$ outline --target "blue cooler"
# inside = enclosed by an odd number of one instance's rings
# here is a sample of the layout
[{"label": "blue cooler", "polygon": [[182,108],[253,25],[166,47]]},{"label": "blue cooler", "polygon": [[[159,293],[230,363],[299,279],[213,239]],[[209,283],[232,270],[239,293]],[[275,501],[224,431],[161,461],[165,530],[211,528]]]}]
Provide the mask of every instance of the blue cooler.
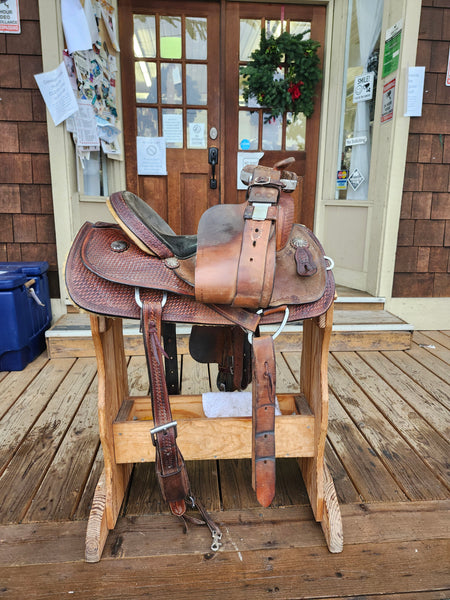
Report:
[{"label": "blue cooler", "polygon": [[0,262],[0,371],[20,371],[30,362],[45,350],[45,331],[50,327],[51,319],[51,308],[47,273],[48,269],[48,262]]}]

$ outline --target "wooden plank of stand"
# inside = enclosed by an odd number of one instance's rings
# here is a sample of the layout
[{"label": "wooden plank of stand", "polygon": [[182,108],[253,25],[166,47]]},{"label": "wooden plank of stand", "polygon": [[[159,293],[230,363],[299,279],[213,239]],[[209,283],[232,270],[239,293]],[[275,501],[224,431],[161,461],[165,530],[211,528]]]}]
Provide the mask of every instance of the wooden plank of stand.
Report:
[{"label": "wooden plank of stand", "polygon": [[[251,432],[252,425],[250,417],[234,418],[203,418],[198,418],[202,413],[201,396],[171,396],[172,417],[177,420],[178,444],[185,460],[195,460],[243,458],[251,456],[251,447],[252,443]],[[142,407],[145,402],[149,411],[149,401],[144,398],[125,402],[113,426],[115,457],[117,463],[155,461],[155,449],[149,442],[149,430],[152,426],[152,422],[132,419],[139,414],[133,408],[133,404]],[[314,456],[314,436],[315,420],[313,414],[301,415],[286,414],[275,418],[275,433],[277,441],[276,451],[278,457]],[[289,405],[288,413],[294,413],[295,407],[292,395],[279,395],[280,406]]]},{"label": "wooden plank of stand", "polygon": [[103,449],[105,476],[106,500],[105,506],[108,528],[113,529],[119,513],[131,473],[131,465],[120,465],[116,464],[112,425],[124,399],[128,396],[128,382],[127,367],[123,347],[122,320],[99,317],[91,315],[91,327],[96,350],[99,384],[98,402],[99,428],[100,437]]},{"label": "wooden plank of stand", "polygon": [[313,458],[300,458],[299,462],[316,521],[321,521],[323,517],[323,507],[324,495],[323,484],[324,454],[327,430],[328,410],[328,392],[327,375],[328,353],[333,317],[333,306],[326,313],[318,318],[304,320],[303,326],[304,336],[301,362],[300,381],[301,391],[309,403],[315,419],[315,430],[314,453]]}]

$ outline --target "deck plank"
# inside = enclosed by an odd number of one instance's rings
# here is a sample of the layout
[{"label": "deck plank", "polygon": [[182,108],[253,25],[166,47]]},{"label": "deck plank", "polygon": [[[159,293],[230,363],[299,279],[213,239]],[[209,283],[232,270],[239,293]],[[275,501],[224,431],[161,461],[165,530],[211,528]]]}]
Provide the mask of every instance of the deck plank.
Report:
[{"label": "deck plank", "polygon": [[440,499],[447,496],[447,490],[423,461],[400,434],[397,429],[374,405],[370,400],[364,385],[364,390],[354,381],[348,372],[341,367],[333,354],[329,359],[329,383],[332,391],[370,445],[374,452],[383,462],[390,472],[395,478],[401,488],[411,500]]},{"label": "deck plank", "polygon": [[49,360],[45,353],[39,356],[25,367],[22,371],[2,372],[2,378],[0,382],[0,420],[8,410],[32,382]]},{"label": "deck plank", "polygon": [[359,356],[354,353],[342,352],[334,355],[338,361],[354,380],[358,381],[371,401],[390,422],[400,434],[441,481],[445,486],[449,485],[448,468],[448,457],[450,453],[450,445],[424,420],[422,416],[411,408],[395,390],[395,381],[390,385],[370,368]]},{"label": "deck plank", "polygon": [[[402,370],[380,353],[370,353],[364,352],[359,354],[370,367],[387,382],[395,382],[395,391],[416,411],[445,439],[450,439],[450,412],[423,387],[404,374]],[[427,379],[423,379],[423,384],[427,383]],[[450,386],[447,386],[449,392]]]},{"label": "deck plank", "polygon": [[[450,411],[450,385],[421,363],[412,354],[392,352],[383,352],[382,354],[388,358],[391,362],[401,369],[406,376],[423,387],[438,401]],[[448,374],[449,370],[447,365],[446,369]],[[436,363],[436,358],[433,362]]]},{"label": "deck plank", "polygon": [[[57,451],[62,440],[95,375],[96,366],[92,359],[80,359],[73,366],[48,402],[27,436],[11,459],[0,479],[0,513],[3,523],[20,521],[24,516]],[[9,493],[14,488],[14,494]]]},{"label": "deck plank", "polygon": [[359,502],[363,500],[353,484],[342,462],[327,439],[325,449],[325,461],[335,485],[337,497],[340,504],[347,504]]},{"label": "deck plank", "polygon": [[399,501],[406,500],[406,496],[380,459],[374,452],[371,446],[351,420],[334,395],[331,392],[329,408],[329,424],[328,437],[334,449],[344,465],[354,485],[365,502],[377,501]]},{"label": "deck plank", "polygon": [[211,387],[210,383],[208,365],[206,364],[196,362],[190,355],[183,355],[182,358],[181,385],[181,393],[185,395],[198,394],[211,391]]},{"label": "deck plank", "polygon": [[417,343],[421,347],[425,348],[427,350],[432,354],[446,363],[450,365],[450,350],[444,346],[440,344],[433,339],[427,336],[422,332],[414,332],[413,337],[413,341]]},{"label": "deck plank", "polygon": [[0,422],[0,438],[2,442],[0,457],[0,473],[2,473],[38,417],[45,408],[62,381],[75,363],[75,359],[56,359],[46,363],[32,382],[20,395],[16,401],[5,414]]},{"label": "deck plank", "polygon": [[413,342],[410,349],[406,350],[405,354],[411,357],[432,372],[435,376],[440,378],[445,382],[449,381],[449,365],[432,354],[426,349]]},{"label": "deck plank", "polygon": [[443,332],[441,331],[435,331],[423,330],[422,333],[433,340],[437,343],[446,348],[450,350],[450,337]]},{"label": "deck plank", "polygon": [[43,520],[61,521],[70,519],[74,514],[88,478],[99,447],[99,440],[97,410],[97,378],[95,378],[84,398],[38,490],[35,495],[27,512],[23,519],[24,523]]},{"label": "deck plank", "polygon": [[82,494],[75,513],[74,512],[73,519],[78,520],[86,520],[89,516],[97,484],[104,468],[103,451],[100,444],[94,460]]}]

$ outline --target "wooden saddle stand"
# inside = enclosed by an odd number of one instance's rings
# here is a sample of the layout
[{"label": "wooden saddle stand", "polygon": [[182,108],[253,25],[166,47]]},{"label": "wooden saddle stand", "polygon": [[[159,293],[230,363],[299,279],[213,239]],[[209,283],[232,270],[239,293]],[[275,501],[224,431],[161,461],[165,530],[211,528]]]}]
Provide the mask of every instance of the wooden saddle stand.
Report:
[{"label": "wooden saddle stand", "polygon": [[[293,202],[289,194],[296,186],[296,175],[284,170],[294,159],[288,159],[272,167],[246,166],[240,177],[248,186],[246,203],[214,205],[201,216],[197,236],[177,236],[164,220],[142,200],[130,192],[112,194],[107,205],[118,224],[86,223],[75,238],[66,263],[66,285],[73,303],[90,313],[99,374],[99,428],[104,457],[104,469],[95,494],[86,536],[86,560],[93,563],[100,559],[109,529],[114,529],[134,462],[154,461],[163,498],[169,503],[172,513],[185,520],[206,523],[211,531],[213,552],[220,549],[222,534],[191,491],[184,460],[252,458],[252,483],[260,505],[269,506],[275,494],[275,457],[298,457],[315,519],[322,525],[330,552],[341,552],[343,545],[340,512],[332,479],[323,461],[328,417],[327,362],[335,290],[331,260],[326,257],[317,238],[305,226],[293,223]],[[191,324],[190,353],[199,362],[217,362],[219,366],[218,386],[221,391],[242,390],[252,381],[252,417],[205,418],[201,398],[179,396],[175,323]],[[287,322],[304,322],[299,395],[278,394],[281,416],[275,416],[276,369],[274,339]],[[140,319],[150,380],[150,397],[129,397],[121,318]],[[260,325],[280,325],[274,335],[260,335]],[[197,507],[202,519],[192,517],[186,509]]]}]

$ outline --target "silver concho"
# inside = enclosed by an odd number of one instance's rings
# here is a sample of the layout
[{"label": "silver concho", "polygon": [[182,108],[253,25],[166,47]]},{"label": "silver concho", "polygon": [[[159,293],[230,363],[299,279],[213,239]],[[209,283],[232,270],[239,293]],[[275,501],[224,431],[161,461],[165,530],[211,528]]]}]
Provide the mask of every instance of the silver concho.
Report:
[{"label": "silver concho", "polygon": [[175,269],[179,267],[179,263],[178,259],[174,256],[173,257],[169,257],[164,260],[165,265],[170,269]]},{"label": "silver concho", "polygon": [[116,240],[112,242],[110,246],[112,251],[120,253],[125,251],[128,249],[129,245],[126,241],[122,240]]},{"label": "silver concho", "polygon": [[305,247],[305,248],[309,247],[309,242],[301,238],[293,238],[290,242],[291,245],[295,248],[301,247]]}]

